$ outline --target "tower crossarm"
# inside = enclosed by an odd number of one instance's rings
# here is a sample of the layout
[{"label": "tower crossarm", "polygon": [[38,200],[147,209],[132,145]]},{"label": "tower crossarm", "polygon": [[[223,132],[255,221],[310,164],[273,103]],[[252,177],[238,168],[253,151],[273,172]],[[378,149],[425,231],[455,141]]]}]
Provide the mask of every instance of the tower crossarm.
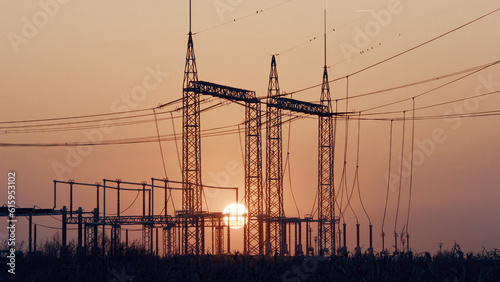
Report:
[{"label": "tower crossarm", "polygon": [[300,112],[308,114],[321,116],[325,116],[332,115],[328,111],[327,107],[322,105],[303,101],[288,98],[284,98],[274,98],[271,104],[267,103],[269,107],[275,107],[280,108],[285,110],[289,110],[297,112]]},{"label": "tower crossarm", "polygon": [[256,97],[256,92],[232,87],[231,87],[203,81],[193,81],[189,83],[189,87],[184,89],[186,91],[190,91],[204,95],[208,95],[225,99],[233,101],[241,101],[249,103],[258,103],[259,101]]},{"label": "tower crossarm", "polygon": [[326,105],[322,105],[314,103],[308,102],[287,98],[280,97],[278,98],[272,98],[272,101],[267,103],[267,107],[273,107],[291,111],[304,113],[312,115],[323,116],[341,116],[356,113],[354,112],[337,112],[333,113],[328,111],[328,107]]}]

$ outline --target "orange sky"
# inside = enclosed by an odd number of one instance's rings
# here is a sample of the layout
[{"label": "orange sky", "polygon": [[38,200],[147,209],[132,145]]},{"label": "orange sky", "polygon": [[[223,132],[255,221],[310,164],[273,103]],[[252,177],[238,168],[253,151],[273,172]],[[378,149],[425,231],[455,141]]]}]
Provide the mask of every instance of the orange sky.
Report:
[{"label": "orange sky", "polygon": [[[181,98],[188,25],[188,1],[67,1],[22,1],[0,2],[0,113],[0,121],[9,121],[96,114],[149,108]],[[456,241],[466,250],[494,249],[500,246],[500,227],[495,219],[500,212],[499,168],[498,147],[500,135],[497,130],[498,116],[454,119],[428,119],[415,121],[414,173],[410,233],[415,251],[436,250],[440,241],[448,248]],[[258,96],[266,95],[271,54],[280,53],[277,60],[281,90],[290,92],[321,83],[323,62],[323,1],[265,1],[193,0],[193,28],[199,79],[257,91]],[[328,63],[330,79],[343,77],[420,44],[498,8],[498,1],[447,0],[433,1],[328,1]],[[75,147],[0,147],[1,182],[6,183],[7,171],[14,170],[18,173],[17,205],[52,207],[52,179],[93,183],[104,178],[138,181],[164,177],[158,142],[132,145],[95,146],[77,159],[70,159]],[[437,77],[499,60],[500,34],[496,32],[500,14],[495,13],[426,45],[349,78],[349,96],[385,89]],[[411,115],[412,100],[370,111],[365,110],[398,100],[410,98],[459,78],[464,73],[423,84],[349,100],[348,109],[368,113],[395,112],[387,115],[369,115],[362,121],[359,172],[361,195],[374,227],[374,248],[379,251],[381,227],[387,184],[390,122],[373,118],[398,118]],[[284,152],[289,151],[292,185],[301,216],[311,212],[317,180],[317,121],[313,117],[292,122],[288,148],[289,123],[283,126]],[[238,186],[243,197],[244,172],[238,134],[202,139],[203,178],[204,184]],[[416,108],[500,90],[500,68],[497,64],[415,99]],[[43,133],[13,133],[2,129],[0,143],[58,143],[86,141],[102,137],[93,129]],[[498,110],[500,95],[493,94],[416,111],[415,116],[437,116]],[[202,129],[234,125],[243,121],[243,107],[232,104],[202,114]],[[101,133],[104,140],[156,136],[155,123],[149,122],[140,125],[115,127],[114,131]],[[349,194],[352,187],[356,163],[357,120],[350,120],[346,171]],[[335,169],[335,187],[338,194],[345,144],[345,119],[338,121]],[[168,177],[181,180],[175,142],[165,141],[163,145]],[[401,159],[402,121],[393,121],[392,173],[398,173]],[[235,200],[230,192],[206,192],[210,211],[220,211]],[[391,183],[385,233],[393,233],[399,183]],[[397,231],[401,230],[406,221],[408,202],[409,176],[404,173]],[[351,203],[362,227],[362,246],[367,247],[367,221],[355,190]],[[286,216],[297,216],[286,171],[284,192]],[[346,97],[346,78],[331,83],[332,100]],[[91,210],[94,194],[81,189],[75,204]],[[352,211],[347,210],[345,216],[349,231],[348,247],[354,248],[355,221]],[[319,101],[320,88],[294,94],[293,98],[309,101]],[[407,120],[404,156],[409,163],[411,151],[411,122]],[[159,120],[160,134],[173,134],[171,119]],[[150,89],[141,96],[134,91],[146,80]],[[54,219],[36,219],[42,224],[59,226]],[[181,133],[181,118],[174,121],[177,133]],[[17,231],[26,240],[27,227]],[[345,99],[338,102],[339,109],[346,109]],[[8,195],[5,188],[0,197],[3,203]],[[130,203],[136,195],[129,195],[123,201]],[[175,194],[176,204],[180,206],[180,194]],[[173,111],[179,104],[165,108]],[[154,201],[159,208],[162,199]],[[54,231],[42,230],[48,236]]]}]

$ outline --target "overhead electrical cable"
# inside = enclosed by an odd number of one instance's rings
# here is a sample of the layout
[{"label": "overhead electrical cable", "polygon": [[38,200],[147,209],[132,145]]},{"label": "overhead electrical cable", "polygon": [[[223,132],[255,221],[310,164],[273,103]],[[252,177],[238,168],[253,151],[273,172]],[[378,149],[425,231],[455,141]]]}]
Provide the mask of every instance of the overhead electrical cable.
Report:
[{"label": "overhead electrical cable", "polygon": [[[467,113],[461,113],[441,115],[429,115],[423,116],[407,117],[406,120],[425,121],[430,120],[441,119],[470,118],[485,117],[500,116],[500,110],[492,110],[490,111],[473,112]],[[361,120],[384,121],[399,121],[403,119],[402,117],[373,117],[371,118],[360,118]],[[356,118],[351,118],[352,119],[358,119]]]},{"label": "overhead electrical cable", "polygon": [[[355,95],[350,96],[349,99],[352,99],[364,97],[391,91],[397,90],[410,87],[428,83],[433,82],[462,74],[471,72],[477,70],[483,70],[488,67],[496,65],[500,63],[500,60],[496,60],[496,61],[462,70],[426,79],[414,82],[383,89]],[[336,100],[342,101],[348,98],[340,98]]]},{"label": "overhead electrical cable", "polygon": [[[134,204],[138,198],[139,194],[140,194],[140,190],[137,190],[137,193],[135,198],[132,202],[128,207],[121,211],[119,212],[122,214],[129,210]],[[109,213],[108,215],[114,216],[118,214],[116,213]]]},{"label": "overhead electrical cable", "polygon": [[299,218],[300,218],[300,213],[294,194],[292,183],[291,173],[290,152],[291,131],[292,123],[292,117],[291,112],[290,110],[289,126],[288,130],[287,147],[287,152],[286,157],[284,170],[283,175],[288,168],[288,177],[290,188],[292,198]]},{"label": "overhead electrical cable", "polygon": [[[494,91],[486,93],[470,96],[464,98],[456,99],[438,103],[428,105],[415,108],[415,110],[419,110],[431,108],[450,104],[462,101],[465,101],[479,98],[480,97],[496,94],[500,94],[500,90],[496,90],[498,91]],[[402,109],[397,111],[376,112],[372,113],[363,113],[363,116],[384,115],[390,114],[401,113]],[[413,109],[405,109],[405,111],[410,111]],[[357,118],[355,117],[351,117],[355,119]]]},{"label": "overhead electrical cable", "polygon": [[[444,37],[457,31],[480,20],[493,14],[500,11],[500,7],[474,19],[468,22],[450,30],[432,38],[424,42],[396,54],[387,58],[353,72],[345,76],[340,77],[327,81],[330,82],[335,82],[342,79],[358,74],[365,71],[401,56],[412,51],[424,46]],[[323,84],[320,83],[287,93],[284,95],[289,95],[301,92],[315,88],[319,87]]]},{"label": "overhead electrical cable", "polygon": [[[358,194],[361,206],[368,220],[370,225],[371,225],[371,220],[369,215],[367,212],[362,200],[360,187],[359,174],[359,165],[360,139],[361,119],[358,119],[358,136],[357,145],[356,162],[355,181],[357,185]],[[361,113],[358,114],[361,115]]]},{"label": "overhead electrical cable", "polygon": [[405,116],[405,112],[403,112],[402,129],[402,139],[401,154],[401,158],[399,176],[399,181],[398,198],[396,210],[395,220],[394,227],[394,233],[396,237],[397,231],[397,223],[398,219],[400,202],[402,186],[402,177],[403,171],[404,155],[405,135],[405,123],[406,125]]},{"label": "overhead electrical cable", "polygon": [[399,100],[374,107],[363,110],[361,112],[365,112],[396,104],[406,101],[411,100],[409,99],[420,97],[427,94],[447,86],[457,82],[468,77],[481,71],[497,64],[498,64],[498,61],[493,63],[486,65],[482,67],[453,80],[431,89],[423,92],[419,94],[412,97]]},{"label": "overhead electrical cable", "polygon": [[[353,213],[355,217],[357,224],[359,221],[356,213],[352,207],[351,202],[350,203],[354,190],[354,183],[353,181],[353,186],[351,190],[351,193],[348,192],[347,175],[347,153],[348,149],[349,121],[349,117],[348,115],[346,119],[345,132],[345,137],[344,160],[344,167],[343,172],[345,193],[347,202],[346,206],[342,212],[342,214],[344,214],[348,207]],[[345,111],[348,112],[349,92],[349,78],[347,75],[346,80],[346,88]]]},{"label": "overhead electrical cable", "polygon": [[414,143],[415,135],[415,118],[414,120],[415,114],[415,99],[412,100],[413,104],[412,117],[413,115],[412,122],[412,133],[411,150],[410,171],[409,195],[408,204],[408,208],[406,224],[406,231],[408,235],[409,229],[409,224],[411,205],[412,192],[413,184],[413,176],[414,156]]},{"label": "overhead electrical cable", "polygon": [[[390,126],[390,130],[389,139],[390,137],[389,144],[389,152],[388,165],[387,186],[385,204],[383,216],[381,230],[382,234],[382,244],[384,245],[384,235],[385,237],[384,228],[386,216],[389,197],[389,191],[390,189],[392,176],[391,171],[392,150],[392,145],[393,125],[393,121],[391,120]],[[381,248],[385,251],[384,246]]]},{"label": "overhead electrical cable", "polygon": [[213,30],[232,23],[251,17],[262,13],[278,7],[294,0],[287,0],[276,5],[266,8],[258,10],[254,13],[249,14],[238,18],[234,18],[230,21],[225,22],[206,29],[201,30],[197,32],[193,33],[194,35],[206,32],[207,31]]},{"label": "overhead electrical cable", "polygon": [[[5,142],[0,144],[0,147],[67,147],[90,146],[122,145],[133,144],[138,144],[158,142],[157,136],[151,136],[147,137],[131,138],[109,140],[97,142],[88,141],[88,143],[82,142],[63,142],[41,143],[24,143],[20,142],[12,143]],[[500,116],[500,110],[491,110],[489,111],[451,114],[445,115],[436,115],[416,116],[413,118],[404,118],[407,120],[414,119],[415,121],[426,120],[445,119],[466,118],[489,117],[493,117]],[[220,130],[218,127],[216,132],[215,129],[206,130],[206,133],[201,137],[216,137],[230,135],[239,133],[239,129]],[[365,117],[357,117],[353,116],[349,118],[356,120],[356,119],[377,121],[392,121],[390,120],[398,121],[403,119],[399,117],[376,118],[378,117],[367,118]],[[161,135],[161,141],[174,141],[180,139],[180,137],[171,135]],[[292,120],[304,119],[309,118],[305,115],[295,116]],[[225,128],[233,127],[238,125],[232,125],[230,126],[225,126]]]},{"label": "overhead electrical cable", "polygon": [[[174,139],[176,149],[178,162],[179,168],[179,169],[182,175],[182,166],[181,161],[180,152],[178,144],[178,141],[176,137],[175,140]],[[174,136],[177,136],[176,132],[175,125],[173,118],[171,119],[172,123],[172,127]],[[171,115],[173,115],[172,112]]]},{"label": "overhead electrical cable", "polygon": [[159,128],[157,119],[155,109],[153,109],[153,114],[154,112],[156,130],[158,141],[161,158],[165,178],[168,179],[167,168],[166,170],[166,165],[163,152],[162,143],[160,136]]},{"label": "overhead electrical cable", "polygon": [[[136,112],[134,111],[123,111],[125,112],[107,113],[95,115],[77,116],[31,120],[24,120],[4,122],[0,122],[0,131],[8,131],[8,133],[19,133],[47,132],[68,130],[89,129],[110,126],[117,126],[138,124],[155,121],[152,119],[141,119],[139,120],[116,123],[111,121],[149,117],[153,115],[152,113],[128,115],[131,112]],[[110,115],[121,115],[123,116],[86,120],[78,120],[97,116],[107,116]],[[181,107],[170,111],[156,112],[157,115],[170,114],[183,108]],[[51,121],[58,120],[72,120],[77,119],[78,121],[73,121],[54,123],[50,123]],[[139,112],[148,111],[154,109],[160,109],[160,107],[137,110]],[[174,116],[172,114],[170,118],[163,118],[157,120],[180,118],[183,116]],[[205,99],[200,103],[202,104],[213,101],[212,99]],[[6,123],[12,124],[13,125],[1,126]],[[75,126],[64,127],[68,125],[77,125]],[[168,103],[162,106],[168,105],[173,103]],[[203,109],[205,111],[211,109]],[[49,120],[49,124],[45,122]],[[26,130],[30,128],[30,132]]]}]

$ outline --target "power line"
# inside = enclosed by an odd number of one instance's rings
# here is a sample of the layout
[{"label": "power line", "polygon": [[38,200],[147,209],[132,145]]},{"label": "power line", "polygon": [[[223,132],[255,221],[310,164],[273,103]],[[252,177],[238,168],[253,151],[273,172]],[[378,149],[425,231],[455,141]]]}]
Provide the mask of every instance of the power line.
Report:
[{"label": "power line", "polygon": [[[174,140],[177,154],[179,168],[182,175],[182,168],[181,159],[179,151],[178,142],[177,138]],[[171,118],[173,131],[174,136],[177,136],[175,126],[175,124],[173,120],[173,115],[171,112],[172,120]]]},{"label": "power line", "polygon": [[119,112],[105,113],[89,115],[76,116],[62,117],[52,118],[38,119],[24,120],[6,121],[0,122],[0,124],[21,123],[39,122],[52,121],[60,120],[77,119],[87,118],[98,117],[114,115],[120,115],[138,112],[148,111],[152,109],[153,108],[149,108],[147,109],[142,109],[126,111]]},{"label": "power line", "polygon": [[[36,222],[32,220],[32,224],[36,224],[35,225],[43,227],[48,229],[57,230],[62,230],[62,227],[55,227],[41,224],[37,223]],[[77,228],[67,228],[67,230],[77,230]],[[24,216],[26,217],[27,220],[28,218],[28,216]]]},{"label": "power line", "polygon": [[[140,194],[140,190],[138,190],[135,198],[132,202],[128,207],[121,211],[119,212],[122,214],[129,210],[134,204],[138,198],[139,194]],[[111,213],[107,214],[112,216],[114,215],[117,215],[117,213]]]},{"label": "power line", "polygon": [[[358,131],[357,150],[356,165],[355,180],[357,180],[357,182],[358,194],[361,206],[365,214],[366,215],[370,225],[371,225],[371,220],[369,215],[366,210],[362,200],[360,188],[359,177],[359,161],[360,141],[360,135],[361,121],[359,118],[358,123]],[[361,113],[358,114],[361,115]]]},{"label": "power line", "polygon": [[[158,136],[150,136],[147,137],[119,139],[96,142],[87,141],[89,143],[79,142],[67,142],[45,143],[0,143],[0,147],[62,147],[71,146],[75,147],[80,146],[93,146],[114,145],[137,144],[158,142]],[[242,129],[238,129],[238,125],[244,124],[244,122],[239,124],[217,127],[204,130],[203,131],[202,137],[216,137],[230,135],[239,133]],[[175,134],[161,135],[161,141],[175,141],[181,138]],[[307,114],[293,115],[292,121],[297,121],[295,120],[306,118]],[[262,125],[266,125],[265,121]],[[288,120],[283,121],[288,123]],[[230,128],[237,127],[234,129]]]},{"label": "power line", "polygon": [[[76,142],[37,143],[0,143],[0,147],[66,147],[89,146],[123,145],[132,144],[138,144],[158,142],[157,136],[152,136],[148,137],[119,139],[97,142],[99,143],[93,143],[89,141],[88,143]],[[438,115],[416,116],[413,118],[404,118],[407,120],[413,120],[420,121],[440,119],[467,118],[487,117],[498,116],[500,115],[500,110],[490,110],[492,111],[487,111],[467,113],[460,114]],[[239,133],[241,129],[222,130],[213,132],[208,132],[223,128],[237,127],[237,125],[230,125],[230,126],[208,129],[207,132],[202,137],[216,137],[230,135]],[[356,119],[377,121],[398,121],[402,119],[397,117],[377,118],[356,117],[354,116],[349,118],[356,120]],[[161,141],[174,141],[180,138],[176,135],[171,134],[161,136]],[[292,121],[309,118],[307,115],[298,115],[293,117]],[[499,91],[495,91],[496,94]]]},{"label": "power line", "polygon": [[[392,144],[393,126],[393,122],[391,119],[390,128],[390,132],[389,137],[390,135],[389,150],[388,167],[387,188],[386,195],[385,204],[382,222],[381,231],[382,231],[383,245],[384,245],[384,235],[385,237],[384,228],[385,223],[387,208],[388,204],[389,194],[391,179],[391,169],[392,149]],[[382,248],[384,252],[384,246]]]},{"label": "power line", "polygon": [[[86,129],[99,128],[103,126],[102,124],[98,124],[70,127],[42,128],[46,126],[57,126],[73,124],[95,123],[99,122],[149,116],[151,114],[142,114],[138,115],[105,119],[96,119],[88,121],[79,121],[55,124],[31,125],[4,127],[0,127],[0,129],[8,129],[8,133],[34,133],[49,132]],[[362,97],[379,93],[408,87],[441,79],[467,72],[472,71],[469,75],[473,74],[479,71],[500,63],[500,61],[496,61],[489,63],[452,73],[433,78],[407,84],[385,89],[357,95],[345,98],[336,99],[337,101],[349,98],[353,99],[354,98]],[[113,123],[112,126],[120,126],[133,125],[155,121],[153,119],[149,119],[147,120],[142,120],[118,123]],[[418,97],[457,81],[466,77],[466,75],[446,84],[420,94],[413,97]],[[401,100],[400,100],[365,110],[363,111],[373,110],[373,109],[387,106],[411,99],[412,98],[406,98]],[[157,120],[165,120],[175,118],[179,118],[180,116],[173,117],[172,112],[179,110],[177,109],[160,113],[159,114],[171,113],[171,117],[159,119]],[[68,117],[45,119],[47,120],[81,118],[96,115],[88,115],[86,116]],[[173,101],[158,107],[161,108],[167,105],[178,103],[179,99]],[[15,121],[23,123],[36,121],[34,120],[25,120],[23,121]],[[214,101],[210,99],[204,99],[203,103]],[[112,115],[116,113],[107,113],[99,115]],[[210,110],[218,106],[218,105],[203,110]],[[441,105],[452,102],[454,101],[442,103],[435,105]],[[397,113],[401,111],[394,111],[392,112],[384,112],[387,113]],[[30,130],[22,130],[25,128],[34,128]],[[365,113],[365,115],[374,115],[371,113]],[[121,112],[115,114],[122,114],[127,112]],[[136,111],[143,111],[149,109],[144,109]],[[478,96],[489,95],[487,94],[478,95]],[[461,100],[453,100],[457,102]],[[425,106],[429,108],[433,106]],[[16,128],[19,130],[12,130]],[[421,107],[421,109],[426,107]]]},{"label": "power line", "polygon": [[[500,110],[490,110],[492,111],[487,111],[467,113],[463,113],[444,115],[437,115],[419,116],[413,117],[415,118],[409,117],[405,118],[407,120],[424,121],[440,119],[471,118],[481,117],[485,117],[500,116]],[[360,118],[361,120],[384,121],[399,121],[404,118],[399,117],[388,117],[386,118]],[[356,119],[355,117],[351,119]]]},{"label": "power line", "polygon": [[474,71],[459,77],[453,80],[431,89],[418,94],[410,98],[407,98],[388,103],[374,107],[363,110],[363,112],[371,111],[372,110],[377,109],[388,106],[403,102],[414,98],[420,97],[427,94],[459,81],[479,72],[486,69],[499,63],[499,61],[496,61],[496,62],[486,65]]},{"label": "power line", "polygon": [[[400,199],[402,187],[402,175],[404,158],[405,128],[405,123],[406,125],[405,118],[405,112],[403,112],[403,118],[402,125],[403,123],[402,134],[402,138],[401,157],[401,162],[399,174],[399,188],[397,205],[396,212],[394,227],[394,232],[396,235],[398,216],[399,213]],[[397,251],[397,246],[396,249]]]},{"label": "power line", "polygon": [[165,160],[164,157],[160,135],[157,118],[156,115],[155,109],[153,109],[153,114],[154,114],[156,130],[158,141],[159,147],[162,163],[163,168],[164,172],[165,178],[168,179],[168,177]]},{"label": "power line", "polygon": [[288,168],[288,177],[290,188],[292,198],[295,205],[298,216],[300,219],[300,213],[294,194],[293,190],[291,174],[290,153],[290,146],[292,121],[291,116],[291,111],[290,113],[289,126],[288,130],[287,149],[287,156],[285,162],[285,168],[283,172],[284,175],[286,169]]},{"label": "power line", "polygon": [[212,27],[193,33],[195,35],[219,28],[226,25],[242,20],[256,15],[262,14],[262,13],[278,7],[294,0],[288,0],[273,6],[266,8],[258,10],[254,13],[249,14],[238,18],[234,18],[230,21],[216,25]]},{"label": "power line", "polygon": [[[114,120],[118,120],[128,118],[151,116],[151,114],[143,114],[135,116],[129,117],[119,117],[111,119],[107,119],[87,121],[82,121],[66,123],[53,124],[43,125],[45,124],[40,124],[25,126],[0,127],[0,129],[10,129],[3,134],[12,133],[40,133],[62,131],[78,130],[98,128],[119,126],[134,125],[145,123],[154,122],[176,118],[180,118],[181,116],[174,117],[171,113],[178,110],[176,110],[159,113],[157,115],[170,113],[172,117],[167,117],[159,119],[158,120],[154,114],[152,119],[132,121],[126,122],[116,123],[112,123],[108,125],[102,124],[101,123],[97,124],[85,125],[70,127],[56,127],[60,125],[91,123],[107,121]],[[204,109],[203,108],[202,112],[209,111],[224,105],[220,103]],[[28,130],[22,130],[28,127],[33,128]],[[20,128],[17,130],[10,130],[15,128]],[[56,126],[51,128],[50,126]]]},{"label": "power line", "polygon": [[[345,78],[358,74],[389,61],[419,48],[435,41],[446,36],[463,28],[484,18],[499,11],[500,11],[500,7],[494,10],[472,20],[468,22],[450,30],[435,37],[408,49],[375,63],[361,69],[353,72],[345,76],[339,77],[328,81],[329,83],[338,81]],[[322,83],[310,86],[294,91],[288,93],[283,95],[288,95],[297,93],[312,89],[318,87],[322,86]]]},{"label": "power line", "polygon": [[[481,94],[467,97],[453,100],[449,100],[449,101],[432,104],[415,108],[415,110],[419,110],[431,108],[441,106],[458,102],[463,101],[471,100],[472,99],[476,99],[476,98],[490,95],[495,94],[499,94],[500,90],[496,90],[498,91],[493,91],[486,93]],[[378,112],[372,113],[364,113],[363,116],[384,115],[388,114],[401,113],[402,111],[403,110],[399,110],[397,111]],[[410,111],[413,109],[406,109],[403,111]]]},{"label": "power line", "polygon": [[[74,126],[67,127],[63,126],[47,127],[44,125],[37,125],[31,126],[34,128],[29,129],[25,129],[22,126],[16,127],[20,129],[4,130],[0,129],[0,131],[4,131],[3,134],[27,134],[38,133],[61,132],[67,131],[86,130],[102,128],[109,128],[135,125],[154,122],[156,120],[154,119],[141,120],[124,122],[104,124],[97,124]],[[171,117],[164,117],[166,118],[157,119],[160,121],[167,120]],[[180,118],[180,116],[177,116],[173,118]]]},{"label": "power line", "polygon": [[[62,117],[51,118],[39,119],[24,120],[6,121],[0,122],[0,124],[21,123],[39,122],[50,121],[60,120],[77,119],[96,117],[115,115],[120,115],[133,113],[138,112],[149,111],[154,108],[148,108],[144,109],[141,109],[125,111],[118,112],[106,113],[87,115],[76,116]],[[165,106],[174,104],[182,101],[182,99],[177,99],[175,100],[167,103],[156,108],[160,108]]]},{"label": "power line", "polygon": [[[328,28],[328,32],[323,33],[316,36],[309,37],[309,39],[308,40],[293,46],[278,53],[277,54],[279,55],[287,53],[293,50],[313,42],[325,35],[338,31],[349,25],[367,17],[371,16],[371,14],[366,14],[366,15],[356,18],[355,19],[340,25],[333,27]],[[384,5],[374,9],[376,10],[380,10],[386,7],[388,5]],[[325,31],[327,30],[325,24]]]},{"label": "power line", "polygon": [[[77,116],[44,119],[32,120],[25,120],[6,122],[2,123],[36,123],[36,124],[4,126],[0,126],[0,131],[7,131],[4,133],[29,133],[50,132],[71,130],[88,129],[99,128],[107,126],[119,126],[140,124],[154,121],[154,119],[145,119],[118,123],[104,124],[102,123],[118,120],[131,119],[152,116],[152,113],[132,115],[133,116],[128,115],[131,111],[126,112],[106,113],[97,115]],[[42,123],[46,121],[62,120],[79,119],[100,116],[107,116],[110,115],[125,115],[117,117],[96,119],[88,120],[74,121],[55,123]],[[160,109],[165,106],[177,103],[181,99],[178,99],[155,108],[135,110],[139,112],[148,111],[154,109]],[[157,113],[157,115],[161,115],[170,113],[171,114],[182,109],[182,107],[173,110]],[[200,104],[205,104],[214,101],[215,99],[208,98],[201,101]],[[178,118],[182,116],[175,116],[171,115],[171,117],[162,118],[157,120],[164,120]],[[79,126],[64,127],[64,125],[77,125]],[[204,111],[212,109],[206,108]],[[23,130],[28,128],[31,130]]]},{"label": "power line", "polygon": [[412,123],[412,136],[411,151],[410,172],[409,196],[408,205],[408,209],[406,227],[406,231],[408,235],[409,230],[408,225],[409,227],[409,222],[411,206],[412,189],[413,185],[413,174],[414,154],[414,149],[415,129],[415,118],[414,120],[415,112],[415,101],[413,98],[413,105],[412,116],[413,116]]},{"label": "power line", "polygon": [[[478,69],[482,70],[486,67],[489,67],[500,63],[500,59],[496,61],[492,62],[478,66],[473,67],[455,72],[434,77],[402,85],[392,87],[375,91],[360,94],[351,96],[348,99],[352,99],[369,96],[376,94],[397,90],[414,86],[427,83],[436,81],[462,74],[471,72]],[[339,98],[338,101],[342,101],[348,98]]]}]

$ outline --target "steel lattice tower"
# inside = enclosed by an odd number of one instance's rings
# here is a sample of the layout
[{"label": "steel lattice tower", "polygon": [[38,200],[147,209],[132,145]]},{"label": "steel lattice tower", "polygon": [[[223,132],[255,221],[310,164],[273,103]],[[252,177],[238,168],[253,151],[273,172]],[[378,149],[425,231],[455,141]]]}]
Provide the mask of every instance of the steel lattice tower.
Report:
[{"label": "steel lattice tower", "polygon": [[[335,248],[335,232],[334,189],[334,152],[333,117],[329,115],[327,116],[319,116],[318,143],[318,246],[320,254],[326,253],[330,255],[334,254]],[[320,101],[321,105],[326,106],[329,112],[332,113],[332,109],[327,67],[326,60],[326,7],[324,14],[325,20],[324,49],[325,61]]]},{"label": "steel lattice tower", "polygon": [[[201,182],[201,147],[200,124],[200,94],[190,91],[184,91],[183,96],[183,141],[182,145],[183,154],[182,167],[183,195],[182,200],[183,210],[187,213],[188,217],[185,221],[183,243],[183,252],[186,254],[199,254],[200,248],[201,235],[203,227],[199,223],[198,214],[202,211]],[[190,14],[189,33],[183,84],[183,89],[188,88],[191,82],[198,81],[198,77],[192,36],[191,27],[191,0],[190,2]]]},{"label": "steel lattice tower", "polygon": [[[333,116],[319,116],[318,153],[318,238],[320,255],[327,251],[330,255],[334,253],[335,246],[334,209],[334,172],[333,168],[334,158],[333,121]],[[327,67],[325,66],[324,71],[320,103],[328,108],[331,113],[331,103],[328,79]]]},{"label": "steel lattice tower", "polygon": [[283,253],[281,249],[282,237],[282,226],[280,221],[284,215],[283,204],[282,157],[282,109],[268,106],[274,102],[274,98],[279,96],[280,92],[276,64],[275,55],[273,55],[271,65],[268,88],[267,101],[268,105],[266,109],[266,188],[266,212],[268,217],[266,233],[266,254],[270,254],[273,251]]},{"label": "steel lattice tower", "polygon": [[262,151],[261,128],[261,103],[258,101],[254,103],[246,102],[245,117],[245,202],[248,213],[247,217],[249,221],[245,224],[244,241],[245,253],[253,255],[262,253],[263,234],[259,224],[260,216],[263,212],[263,199],[262,176]]}]

